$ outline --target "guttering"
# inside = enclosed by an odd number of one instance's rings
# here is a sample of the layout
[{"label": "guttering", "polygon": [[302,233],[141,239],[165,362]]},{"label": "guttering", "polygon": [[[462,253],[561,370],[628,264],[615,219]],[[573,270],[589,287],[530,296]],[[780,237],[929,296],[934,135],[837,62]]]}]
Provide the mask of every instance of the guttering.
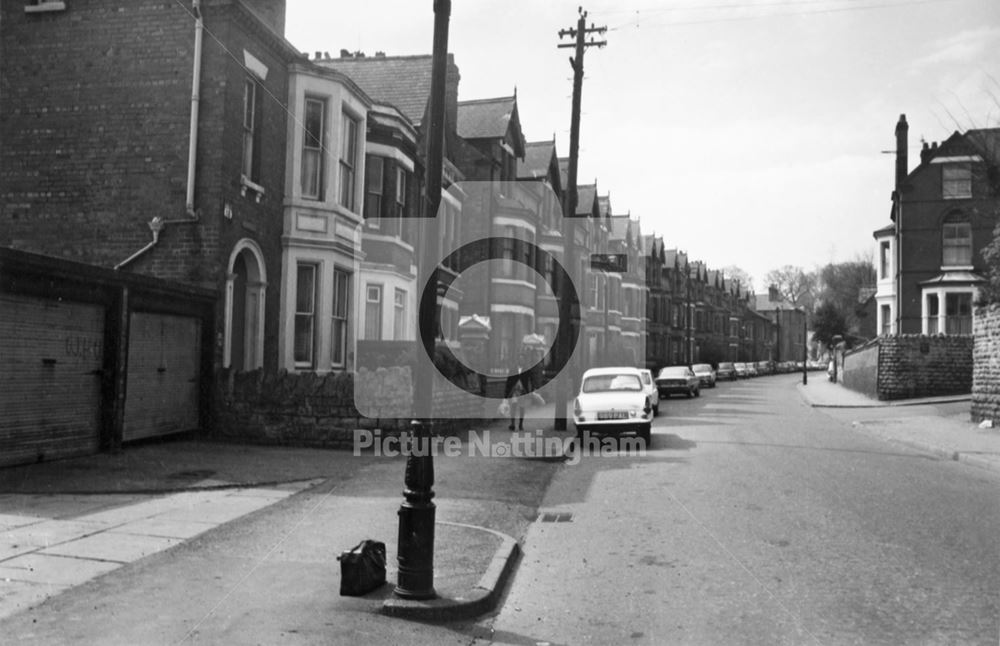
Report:
[{"label": "guttering", "polygon": [[160,233],[164,225],[164,220],[156,215],[148,224],[153,236],[151,241],[146,245],[130,256],[121,262],[115,265],[113,269],[118,270],[130,263],[154,247],[158,242]]},{"label": "guttering", "polygon": [[160,233],[166,224],[198,222],[199,216],[194,207],[194,194],[197,144],[197,136],[199,121],[200,81],[202,62],[202,50],[204,26],[200,6],[200,0],[192,0],[192,14],[195,18],[195,32],[193,65],[191,107],[189,137],[189,147],[185,212],[188,217],[176,219],[164,219],[156,215],[148,224],[152,234],[152,240],[143,247],[121,262],[115,265],[113,269],[118,270],[134,261],[158,244]]},{"label": "guttering", "polygon": [[193,65],[189,144],[186,202],[186,212],[189,219],[183,221],[196,221],[198,216],[194,208],[194,195],[198,128],[199,122],[200,84],[203,34],[204,28],[202,15],[200,11],[200,0],[193,0],[192,9],[196,18],[195,25],[194,60]]}]

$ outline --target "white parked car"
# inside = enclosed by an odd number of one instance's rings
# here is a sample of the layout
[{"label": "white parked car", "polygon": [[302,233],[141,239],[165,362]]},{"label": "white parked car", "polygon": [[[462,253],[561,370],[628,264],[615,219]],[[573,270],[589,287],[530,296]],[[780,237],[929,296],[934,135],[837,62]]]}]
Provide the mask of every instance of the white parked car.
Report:
[{"label": "white parked car", "polygon": [[716,372],[709,363],[699,363],[691,366],[692,370],[699,379],[701,386],[714,388],[716,384]]},{"label": "white parked car", "polygon": [[659,415],[659,392],[652,374],[652,371],[648,369],[639,369],[640,377],[644,390],[649,397],[652,404],[653,416]]},{"label": "white parked car", "polygon": [[583,375],[579,392],[574,401],[573,416],[578,436],[582,437],[584,432],[633,432],[648,442],[650,438],[653,413],[653,405],[643,386],[639,369],[629,367],[589,369]]}]

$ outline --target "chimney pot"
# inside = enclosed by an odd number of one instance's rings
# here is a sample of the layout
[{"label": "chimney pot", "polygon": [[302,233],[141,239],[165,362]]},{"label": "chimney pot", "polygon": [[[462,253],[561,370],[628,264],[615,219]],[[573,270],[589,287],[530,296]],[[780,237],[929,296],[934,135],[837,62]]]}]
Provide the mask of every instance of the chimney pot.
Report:
[{"label": "chimney pot", "polygon": [[351,58],[351,54],[348,50],[344,49],[340,49],[340,58]]},{"label": "chimney pot", "polygon": [[322,57],[322,52],[318,51],[316,51],[315,54],[314,59],[317,60],[321,59]]}]

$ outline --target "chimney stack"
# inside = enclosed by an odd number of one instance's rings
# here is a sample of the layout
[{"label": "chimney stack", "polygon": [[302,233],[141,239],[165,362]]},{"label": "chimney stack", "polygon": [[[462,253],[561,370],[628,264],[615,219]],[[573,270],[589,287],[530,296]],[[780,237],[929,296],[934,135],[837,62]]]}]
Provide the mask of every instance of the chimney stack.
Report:
[{"label": "chimney stack", "polygon": [[906,179],[908,168],[907,149],[908,151],[908,125],[906,121],[905,114],[901,114],[895,128],[896,142],[896,158],[895,187],[898,191]]}]

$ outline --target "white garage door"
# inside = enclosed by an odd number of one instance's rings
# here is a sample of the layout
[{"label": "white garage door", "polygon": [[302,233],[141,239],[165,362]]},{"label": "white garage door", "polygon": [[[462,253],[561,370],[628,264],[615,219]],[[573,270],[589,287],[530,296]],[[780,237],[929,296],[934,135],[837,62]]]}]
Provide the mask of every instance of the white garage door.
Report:
[{"label": "white garage door", "polygon": [[200,358],[201,322],[193,318],[151,313],[135,312],[130,315],[128,363],[123,441],[127,441],[193,430],[199,426]]}]

